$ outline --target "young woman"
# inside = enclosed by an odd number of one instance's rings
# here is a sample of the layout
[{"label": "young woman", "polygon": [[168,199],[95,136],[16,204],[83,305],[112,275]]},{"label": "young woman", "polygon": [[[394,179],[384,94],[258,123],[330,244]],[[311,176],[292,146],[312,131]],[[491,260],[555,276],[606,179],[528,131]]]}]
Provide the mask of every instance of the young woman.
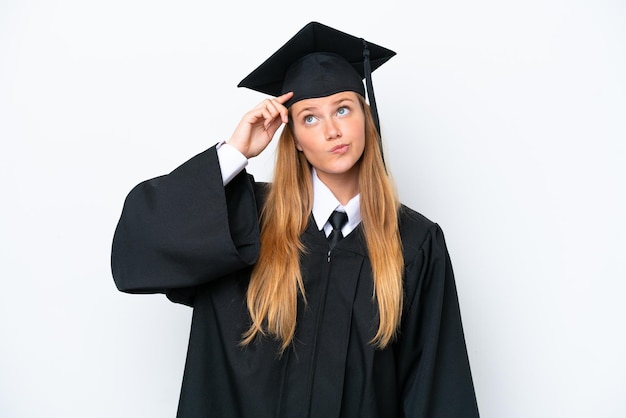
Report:
[{"label": "young woman", "polygon": [[[120,291],[136,293],[165,293],[170,300],[194,307],[190,340],[178,411],[178,417],[478,417],[478,412],[463,334],[453,274],[442,231],[438,225],[399,203],[383,161],[375,115],[364,98],[363,77],[369,82],[369,71],[391,57],[390,51],[315,22],[308,25],[241,84],[273,95],[246,113],[230,138],[191,159],[167,175],[141,183],[130,192],[114,237],[112,257],[113,276]],[[258,184],[244,170],[247,161],[262,152],[282,125],[272,184]],[[355,49],[368,61],[362,71],[355,70],[350,61]]]}]

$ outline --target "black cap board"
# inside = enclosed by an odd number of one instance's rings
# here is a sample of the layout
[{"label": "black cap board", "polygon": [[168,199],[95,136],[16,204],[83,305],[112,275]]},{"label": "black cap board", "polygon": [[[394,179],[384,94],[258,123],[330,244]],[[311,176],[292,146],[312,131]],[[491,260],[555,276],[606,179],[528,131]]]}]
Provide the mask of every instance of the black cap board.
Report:
[{"label": "black cap board", "polygon": [[371,73],[394,56],[396,52],[317,22],[309,22],[286,43],[257,68],[239,83],[237,87],[244,87],[274,96],[293,91],[295,95],[285,104],[288,108],[291,104],[304,99],[323,97],[343,91],[354,91],[365,97],[364,77],[367,85],[367,95],[377,128],[380,132],[377,113],[371,80]]}]

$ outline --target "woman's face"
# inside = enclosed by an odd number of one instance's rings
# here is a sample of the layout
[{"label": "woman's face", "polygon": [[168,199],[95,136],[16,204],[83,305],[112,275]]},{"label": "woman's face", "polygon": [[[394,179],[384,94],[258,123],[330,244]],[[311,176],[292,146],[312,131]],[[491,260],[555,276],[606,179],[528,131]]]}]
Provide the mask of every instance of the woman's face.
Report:
[{"label": "woman's face", "polygon": [[316,170],[320,178],[323,182],[325,177],[350,177],[357,179],[358,167],[357,163],[362,156],[365,144],[365,115],[358,99],[357,93],[351,92],[341,92],[330,96],[319,98],[301,100],[293,104],[290,109],[293,122],[293,131],[296,148],[303,153],[309,162]]}]

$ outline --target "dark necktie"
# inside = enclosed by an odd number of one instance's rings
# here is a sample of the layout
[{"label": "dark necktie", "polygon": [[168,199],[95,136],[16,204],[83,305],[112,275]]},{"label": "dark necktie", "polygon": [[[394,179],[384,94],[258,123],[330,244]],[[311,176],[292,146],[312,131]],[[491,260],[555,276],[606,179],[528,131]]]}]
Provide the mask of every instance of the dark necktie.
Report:
[{"label": "dark necktie", "polygon": [[334,247],[343,237],[341,230],[348,220],[348,216],[345,212],[333,211],[329,219],[329,221],[333,229],[332,230],[328,237],[329,244],[329,248],[331,252]]}]

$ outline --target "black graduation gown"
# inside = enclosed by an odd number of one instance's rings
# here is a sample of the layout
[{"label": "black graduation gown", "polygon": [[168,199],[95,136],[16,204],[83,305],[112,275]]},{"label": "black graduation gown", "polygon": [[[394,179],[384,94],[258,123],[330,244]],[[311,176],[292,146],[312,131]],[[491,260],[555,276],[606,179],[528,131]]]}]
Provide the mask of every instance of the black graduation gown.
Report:
[{"label": "black graduation gown", "polygon": [[404,281],[405,303],[399,339],[382,351],[369,344],[377,328],[377,308],[373,295],[371,268],[360,226],[340,242],[329,257],[327,240],[311,220],[302,238],[307,250],[301,261],[308,303],[299,302],[296,334],[292,346],[278,357],[278,342],[264,337],[246,347],[240,345],[241,337],[250,322],[245,303],[246,286],[259,250],[258,212],[263,196],[263,187],[243,171],[224,188],[215,151],[213,147],[193,158],[169,174],[139,184],[128,195],[113,239],[112,271],[118,290],[131,293],[165,293],[170,300],[194,307],[187,357],[178,410],[178,417],[360,417],[405,417],[470,418],[478,416],[478,412],[463,333],[452,268],[440,226],[405,206],[399,215],[405,265]]}]

